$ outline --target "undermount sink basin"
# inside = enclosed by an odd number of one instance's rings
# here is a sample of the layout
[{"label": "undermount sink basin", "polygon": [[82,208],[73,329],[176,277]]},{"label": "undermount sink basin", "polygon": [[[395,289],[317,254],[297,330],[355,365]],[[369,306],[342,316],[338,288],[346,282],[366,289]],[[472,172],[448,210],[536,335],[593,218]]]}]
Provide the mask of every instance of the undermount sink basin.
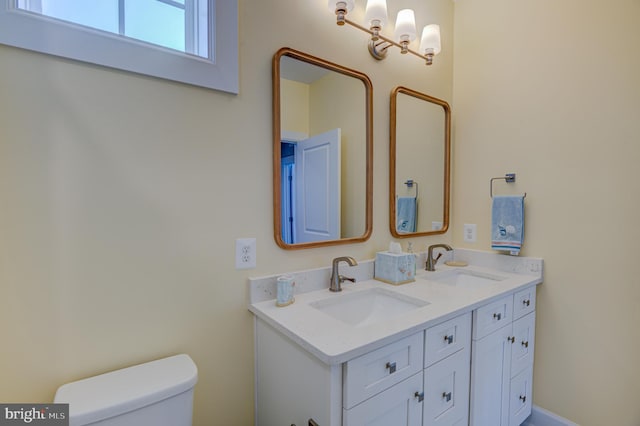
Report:
[{"label": "undermount sink basin", "polygon": [[346,294],[341,294],[315,302],[310,303],[310,306],[331,317],[353,326],[363,326],[373,324],[428,305],[428,302],[383,289],[377,288]]},{"label": "undermount sink basin", "polygon": [[463,288],[475,288],[494,284],[505,279],[506,277],[473,271],[459,269],[440,273],[435,276],[427,278],[436,282]]}]

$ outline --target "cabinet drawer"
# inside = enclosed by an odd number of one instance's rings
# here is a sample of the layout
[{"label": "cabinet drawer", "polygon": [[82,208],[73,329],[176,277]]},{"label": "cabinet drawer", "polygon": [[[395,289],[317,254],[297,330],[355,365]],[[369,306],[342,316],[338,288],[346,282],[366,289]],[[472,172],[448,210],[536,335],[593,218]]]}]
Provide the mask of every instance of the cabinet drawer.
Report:
[{"label": "cabinet drawer", "polygon": [[469,398],[470,363],[470,348],[467,347],[440,361],[425,370],[424,395],[425,393],[424,406],[423,426],[449,426],[468,420]]},{"label": "cabinet drawer", "polygon": [[343,369],[343,407],[348,409],[422,370],[423,364],[424,333],[420,332],[368,353],[345,363]]},{"label": "cabinet drawer", "polygon": [[495,331],[512,322],[513,314],[513,296],[510,295],[479,308],[473,311],[473,339],[479,339]]},{"label": "cabinet drawer", "polygon": [[513,315],[514,319],[520,318],[527,314],[532,312],[535,310],[536,298],[536,286],[533,286],[515,293],[514,298],[514,304]]},{"label": "cabinet drawer", "polygon": [[397,425],[416,426],[422,426],[422,387],[423,373],[418,373],[349,410],[343,409],[343,426]]},{"label": "cabinet drawer", "polygon": [[524,369],[533,365],[535,337],[535,313],[533,312],[513,322],[513,340],[511,354],[511,376],[514,376]]},{"label": "cabinet drawer", "polygon": [[425,361],[424,366],[425,368],[470,345],[471,315],[472,314],[468,313],[455,318],[427,329],[425,335]]}]

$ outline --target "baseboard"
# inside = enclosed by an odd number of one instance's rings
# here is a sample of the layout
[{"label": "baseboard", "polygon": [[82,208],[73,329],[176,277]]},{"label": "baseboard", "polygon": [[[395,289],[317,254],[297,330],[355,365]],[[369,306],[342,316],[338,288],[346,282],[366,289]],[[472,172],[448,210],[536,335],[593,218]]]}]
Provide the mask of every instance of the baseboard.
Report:
[{"label": "baseboard", "polygon": [[532,413],[525,421],[521,426],[580,426],[549,411],[535,405],[533,405],[532,409]]}]

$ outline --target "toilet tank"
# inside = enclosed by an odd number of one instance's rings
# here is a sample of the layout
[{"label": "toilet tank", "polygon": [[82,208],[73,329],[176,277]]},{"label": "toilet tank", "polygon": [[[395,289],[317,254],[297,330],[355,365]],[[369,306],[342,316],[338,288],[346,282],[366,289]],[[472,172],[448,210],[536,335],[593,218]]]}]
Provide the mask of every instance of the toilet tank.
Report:
[{"label": "toilet tank", "polygon": [[69,403],[69,426],[83,426],[87,425],[104,426],[192,426],[193,389],[197,381],[197,367],[188,355],[182,354],[107,373],[63,385],[57,391],[54,399],[54,403]]}]

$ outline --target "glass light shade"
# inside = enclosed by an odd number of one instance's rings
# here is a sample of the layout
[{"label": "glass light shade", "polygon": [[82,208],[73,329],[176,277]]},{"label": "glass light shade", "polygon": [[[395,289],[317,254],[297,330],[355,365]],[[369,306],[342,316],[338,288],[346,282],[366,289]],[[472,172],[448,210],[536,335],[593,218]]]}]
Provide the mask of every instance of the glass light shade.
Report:
[{"label": "glass light shade", "polygon": [[404,41],[402,40],[413,41],[416,37],[416,33],[415,18],[414,11],[410,9],[404,9],[399,11],[397,17],[396,21],[395,36],[398,41]]},{"label": "glass light shade", "polygon": [[355,3],[355,0],[329,0],[328,2],[328,6],[331,12],[335,12],[337,4],[340,3],[345,3],[346,5],[346,9],[347,11],[351,11],[354,7]]},{"label": "glass light shade", "polygon": [[384,27],[387,23],[388,20],[386,0],[368,0],[366,5],[365,22],[371,25],[375,20],[379,21],[379,26]]},{"label": "glass light shade", "polygon": [[424,54],[427,53],[432,53],[436,56],[441,50],[440,27],[436,24],[431,24],[424,27],[422,34],[420,48],[420,52]]}]

